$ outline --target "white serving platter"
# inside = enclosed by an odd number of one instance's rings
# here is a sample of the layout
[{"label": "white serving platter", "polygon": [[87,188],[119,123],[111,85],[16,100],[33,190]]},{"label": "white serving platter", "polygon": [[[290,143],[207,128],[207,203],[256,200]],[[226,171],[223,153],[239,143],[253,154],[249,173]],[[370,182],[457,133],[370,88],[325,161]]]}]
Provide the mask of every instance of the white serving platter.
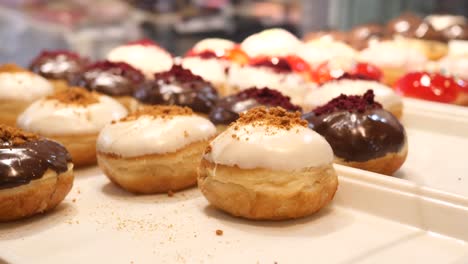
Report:
[{"label": "white serving platter", "polygon": [[[337,165],[338,170],[347,172],[345,176],[340,176],[340,186],[333,203],[314,216],[291,221],[275,222],[255,222],[232,217],[212,208],[196,188],[176,193],[172,198],[165,195],[134,196],[112,185],[97,167],[77,171],[75,185],[68,197],[54,212],[22,221],[0,225],[0,263],[146,263],[403,263],[468,263],[468,200],[463,197],[432,190],[407,181],[379,175]],[[222,230],[224,235],[216,236],[216,230]]]}]

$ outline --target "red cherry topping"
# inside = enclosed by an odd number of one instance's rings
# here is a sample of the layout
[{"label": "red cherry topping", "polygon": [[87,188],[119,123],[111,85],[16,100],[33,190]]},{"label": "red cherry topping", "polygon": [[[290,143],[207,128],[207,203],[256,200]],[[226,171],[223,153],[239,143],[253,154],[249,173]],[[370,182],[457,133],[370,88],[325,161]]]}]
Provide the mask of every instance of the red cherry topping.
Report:
[{"label": "red cherry topping", "polygon": [[462,88],[456,81],[454,78],[445,76],[437,73],[417,72],[413,72],[407,74],[398,80],[395,85],[396,92],[404,96],[428,100],[445,103],[450,103],[456,100],[458,95]]},{"label": "red cherry topping", "polygon": [[383,74],[381,70],[377,67],[371,64],[359,62],[360,63],[356,63],[352,65],[354,66],[347,72],[352,76],[362,76],[368,79],[373,80],[380,81],[382,78]]},{"label": "red cherry topping", "polygon": [[359,62],[351,64],[353,65],[348,69],[338,68],[330,69],[330,62],[323,62],[310,72],[312,72],[312,80],[320,84],[333,80],[343,78],[354,79],[358,79],[373,80],[380,81],[383,75],[381,70],[377,67],[371,64]]}]

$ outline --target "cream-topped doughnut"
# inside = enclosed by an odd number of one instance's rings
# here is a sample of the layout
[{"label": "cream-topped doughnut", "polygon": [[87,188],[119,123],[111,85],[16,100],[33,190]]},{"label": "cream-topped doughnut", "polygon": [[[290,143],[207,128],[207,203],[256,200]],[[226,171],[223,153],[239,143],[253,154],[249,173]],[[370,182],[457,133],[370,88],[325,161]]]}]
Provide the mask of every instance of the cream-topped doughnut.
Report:
[{"label": "cream-topped doughnut", "polygon": [[329,39],[318,39],[301,44],[298,49],[297,55],[302,58],[311,65],[317,66],[321,63],[332,60],[336,59],[345,60],[353,60],[357,55],[357,51],[350,46],[342,42],[336,41]]},{"label": "cream-topped doughnut", "polygon": [[51,83],[44,78],[38,75],[28,72],[16,72],[12,73],[6,72],[0,72],[0,100],[17,100],[32,101],[36,100],[53,93],[54,89]]},{"label": "cream-topped doughnut", "polygon": [[209,142],[216,134],[216,128],[210,121],[195,114],[190,108],[174,106],[146,106],[141,108],[127,117],[105,127],[98,136],[97,149],[98,164],[111,181],[129,191],[137,193],[153,193],[174,191],[195,185],[197,178],[197,168],[204,151]]},{"label": "cream-topped doughnut", "polygon": [[195,44],[192,49],[194,52],[199,53],[205,51],[212,51],[219,57],[220,57],[224,54],[226,50],[233,49],[236,44],[236,43],[230,40],[218,38],[208,38],[200,41]]},{"label": "cream-topped doughnut", "polygon": [[194,114],[186,115],[175,115],[170,118],[162,116],[142,115],[137,117],[107,125],[100,133],[97,143],[97,149],[99,152],[115,154],[124,157],[132,157],[151,154],[163,154],[175,152],[188,145],[196,142],[211,139],[216,133],[216,127],[207,119]]},{"label": "cream-topped doughnut", "polygon": [[248,37],[241,43],[241,47],[250,57],[267,56],[283,56],[291,54],[297,49],[301,42],[298,38],[291,33],[283,29],[277,28],[268,29],[252,35]]},{"label": "cream-topped doughnut", "polygon": [[327,103],[334,98],[339,96],[340,94],[351,95],[362,95],[369,89],[373,90],[377,102],[381,103],[386,110],[391,112],[398,117],[401,115],[402,105],[402,98],[395,93],[393,89],[386,85],[375,81],[365,80],[341,79],[328,82],[319,87],[319,88],[309,92],[304,101],[304,107],[306,111],[312,110]]},{"label": "cream-topped doughnut", "polygon": [[439,70],[450,74],[463,79],[468,80],[468,52],[466,55],[462,56],[449,56],[445,57],[439,61],[438,66]]},{"label": "cream-topped doughnut", "polygon": [[124,62],[143,72],[147,78],[152,79],[155,73],[163,72],[169,70],[173,64],[173,59],[170,53],[153,43],[148,41],[141,41],[117,47],[110,51],[107,56],[107,60],[114,62]]},{"label": "cream-topped doughnut", "polygon": [[239,119],[212,141],[206,150],[201,162],[199,170],[198,185],[203,194],[211,204],[233,215],[253,219],[279,220],[302,217],[316,212],[331,201],[337,188],[338,182],[337,177],[332,165],[333,157],[333,151],[325,139],[307,127],[307,122],[302,119],[299,112],[291,113],[279,107],[268,108],[264,107],[258,107],[241,114]]},{"label": "cream-topped doughnut", "polygon": [[223,84],[226,80],[226,70],[230,64],[228,61],[215,58],[203,58],[195,56],[190,57],[182,58],[182,67],[188,69],[193,73],[214,84],[217,86]]},{"label": "cream-topped doughnut", "polygon": [[[83,103],[75,102],[70,102],[64,101],[62,97],[52,96],[36,101],[25,110],[18,118],[18,126],[26,130],[44,135],[63,135],[90,134],[97,133],[107,124],[114,120],[119,119],[127,115],[127,109],[111,97],[94,93],[95,100]],[[70,88],[74,90],[79,88]]]},{"label": "cream-topped doughnut", "polygon": [[448,56],[453,57],[464,56],[468,56],[468,41],[466,40],[450,40],[448,44]]}]

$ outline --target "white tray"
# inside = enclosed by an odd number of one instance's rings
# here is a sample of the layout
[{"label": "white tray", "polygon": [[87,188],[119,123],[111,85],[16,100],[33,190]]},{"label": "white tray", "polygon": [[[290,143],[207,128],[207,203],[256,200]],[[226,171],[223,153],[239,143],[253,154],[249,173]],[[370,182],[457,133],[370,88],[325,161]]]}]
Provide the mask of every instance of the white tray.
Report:
[{"label": "white tray", "polygon": [[[336,166],[339,170],[347,172],[345,176],[340,176],[340,185],[334,202],[314,216],[299,220],[280,222],[257,222],[237,219],[211,208],[196,188],[177,193],[172,198],[166,195],[134,196],[119,189],[110,183],[96,167],[77,172],[75,185],[65,202],[50,214],[14,223],[0,225],[0,257],[7,263],[227,263],[442,263],[468,263],[468,199],[420,187],[412,183],[340,166]],[[218,228],[225,233],[220,237],[215,234]]]}]

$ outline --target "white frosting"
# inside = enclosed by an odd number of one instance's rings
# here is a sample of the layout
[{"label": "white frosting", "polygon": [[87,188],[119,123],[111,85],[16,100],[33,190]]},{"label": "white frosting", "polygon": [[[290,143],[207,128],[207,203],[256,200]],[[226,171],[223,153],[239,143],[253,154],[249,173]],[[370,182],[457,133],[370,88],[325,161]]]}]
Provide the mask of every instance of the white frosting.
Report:
[{"label": "white frosting", "polygon": [[353,48],[348,45],[344,43],[326,39],[320,39],[318,40],[314,40],[300,45],[298,50],[297,55],[313,66],[319,65],[320,63],[336,59],[342,59],[351,60],[356,57],[357,53]]},{"label": "white frosting", "polygon": [[38,133],[44,135],[64,135],[87,134],[97,133],[107,124],[114,120],[117,120],[127,115],[127,110],[120,103],[108,96],[100,95],[98,103],[83,106],[71,104],[66,104],[54,99],[42,99],[35,102],[28,107],[19,117],[17,123],[19,127],[25,130]]},{"label": "white frosting", "polygon": [[450,26],[457,24],[465,24],[467,21],[465,17],[464,16],[444,15],[430,15],[425,18],[426,22],[427,21],[431,24],[436,31],[440,31]]},{"label": "white frosting", "polygon": [[175,116],[170,119],[156,118],[149,116],[142,116],[135,120],[131,121],[119,122],[105,126],[99,135],[97,142],[97,150],[106,153],[111,153],[119,155],[123,157],[133,157],[152,154],[161,154],[174,152],[192,143],[210,139],[216,134],[216,128],[210,121],[202,117],[194,115],[188,116]]},{"label": "white frosting", "polygon": [[266,87],[277,90],[291,98],[292,103],[299,105],[302,105],[303,99],[308,92],[315,87],[315,84],[307,82],[304,79],[301,75],[294,73],[277,73],[266,67],[261,67],[241,66],[233,63],[228,73],[227,81],[229,85],[236,87],[242,90],[254,87],[261,88]]},{"label": "white frosting", "polygon": [[207,50],[215,52],[218,56],[222,56],[226,50],[232,49],[235,45],[235,42],[226,39],[216,38],[209,38],[200,41],[195,44],[193,48],[194,52],[201,52]]},{"label": "white frosting", "polygon": [[124,62],[143,72],[147,78],[152,79],[154,74],[155,73],[164,72],[170,70],[173,64],[173,60],[171,55],[166,51],[156,46],[152,46],[138,45],[126,45],[115,48],[108,53],[107,58],[109,61],[118,62]]},{"label": "white frosting", "polygon": [[459,56],[468,56],[468,41],[464,40],[453,40],[448,42],[448,56],[454,57]]},{"label": "white frosting", "polygon": [[241,43],[241,47],[250,57],[265,56],[282,56],[294,53],[300,44],[301,43],[299,39],[289,32],[285,30],[277,28],[272,29],[268,29],[252,35],[247,38]]},{"label": "white frosting", "polygon": [[216,84],[222,84],[226,82],[226,74],[225,69],[231,64],[227,61],[214,58],[204,59],[197,57],[187,57],[182,60],[182,67],[188,69],[193,73],[202,77],[203,79]]},{"label": "white frosting", "polygon": [[373,43],[367,48],[361,51],[358,58],[361,61],[370,63],[382,67],[401,68],[410,71],[419,70],[423,68],[427,60],[426,56],[418,49],[407,42],[394,40],[395,41],[385,41]]},{"label": "white frosting", "polygon": [[[230,166],[237,166],[243,169],[247,169],[262,168],[274,170],[284,170],[289,171],[326,165],[331,163],[333,159],[333,152],[326,140],[317,133],[306,127],[296,126],[288,130],[278,128],[270,126],[258,125],[253,126],[251,124],[241,126],[235,131],[233,125],[215,138],[211,143],[211,153],[205,154],[204,158],[214,163]],[[233,133],[238,136],[239,140],[232,138]]]},{"label": "white frosting", "polygon": [[12,73],[6,72],[2,72],[0,75],[0,99],[5,100],[15,100],[32,101],[36,100],[53,93],[54,89],[52,84],[44,78],[38,75],[32,73],[26,72],[16,72]]},{"label": "white frosting", "polygon": [[385,109],[389,109],[397,105],[402,104],[402,99],[389,87],[381,83],[375,81],[361,80],[354,80],[342,79],[344,80],[331,81],[312,91],[307,95],[304,101],[304,107],[307,109],[312,110],[327,103],[334,98],[339,96],[340,94],[351,95],[363,95],[367,90],[372,89],[374,92],[376,101],[382,104]]},{"label": "white frosting", "polygon": [[439,61],[439,68],[442,72],[446,72],[457,77],[468,80],[468,54],[464,55],[466,56],[449,56],[444,58]]}]

